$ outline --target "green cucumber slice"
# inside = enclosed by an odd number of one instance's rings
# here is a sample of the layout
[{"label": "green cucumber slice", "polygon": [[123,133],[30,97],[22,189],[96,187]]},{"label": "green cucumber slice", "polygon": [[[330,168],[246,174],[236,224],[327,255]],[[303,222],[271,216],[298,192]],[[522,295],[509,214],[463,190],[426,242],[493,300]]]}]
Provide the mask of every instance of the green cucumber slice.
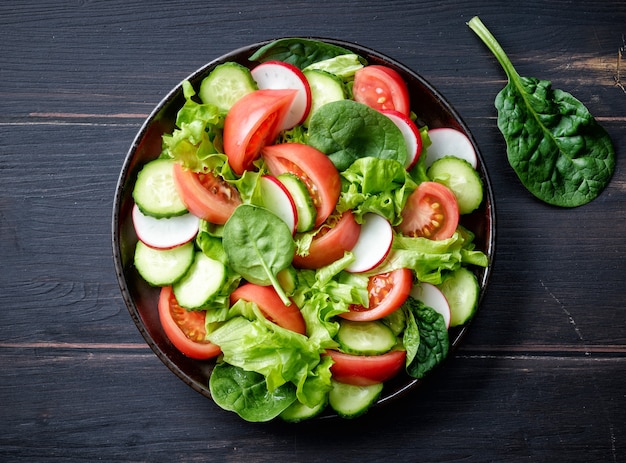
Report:
[{"label": "green cucumber slice", "polygon": [[438,287],[442,291],[449,303],[451,315],[450,322],[450,327],[459,326],[469,321],[472,317],[477,309],[480,289],[478,281],[474,273],[465,267],[461,267],[448,275]]},{"label": "green cucumber slice", "polygon": [[173,291],[180,306],[189,309],[198,309],[205,305],[220,289],[225,280],[226,274],[226,270],[224,264],[216,260],[210,258],[201,252],[196,252],[191,266],[186,274],[178,282],[173,285]]},{"label": "green cucumber slice", "polygon": [[341,320],[339,329],[337,333],[337,341],[339,342],[341,350],[346,353],[361,355],[376,355],[383,354],[389,351],[396,345],[397,341],[396,337],[393,332],[387,325],[380,321],[361,321]]},{"label": "green cucumber slice", "polygon": [[347,418],[353,418],[361,415],[366,412],[373,403],[377,400],[381,393],[383,388],[383,383],[376,383],[371,385],[361,386],[342,383],[331,379],[331,389],[329,395],[329,403],[332,409],[340,416]]},{"label": "green cucumber slice", "polygon": [[296,400],[278,416],[285,421],[295,423],[312,418],[320,414],[325,408],[328,402],[321,402],[314,407],[310,407]]},{"label": "green cucumber slice", "polygon": [[142,242],[138,241],[135,249],[134,260],[135,267],[144,280],[153,286],[165,286],[173,284],[183,277],[191,266],[194,260],[194,246],[192,242],[170,249],[158,249],[149,247]]},{"label": "green cucumber slice", "polygon": [[276,276],[279,283],[284,292],[289,296],[293,295],[297,287],[297,276],[295,268],[292,266],[290,266],[278,272]]},{"label": "green cucumber slice", "polygon": [[460,214],[467,214],[472,212],[479,207],[483,199],[483,186],[482,181],[477,171],[473,168],[469,162],[460,158],[452,156],[446,156],[435,161],[430,167],[427,172],[428,177],[432,180],[443,184],[452,190],[457,199]]},{"label": "green cucumber slice", "polygon": [[168,159],[157,159],[147,163],[138,174],[133,193],[133,198],[138,207],[143,214],[158,218],[177,216],[188,212],[177,190],[173,174],[173,168],[175,161]]},{"label": "green cucumber slice", "polygon": [[253,78],[249,69],[235,62],[226,62],[215,67],[211,72],[201,83],[198,95],[204,104],[212,104],[218,107],[220,111],[226,113],[239,98],[257,89],[257,85]]},{"label": "green cucumber slice", "polygon": [[305,232],[311,230],[315,223],[317,216],[317,212],[310,194],[304,182],[295,175],[291,173],[284,173],[277,176],[278,180],[283,184],[290,194],[295,204],[298,216],[296,232]]},{"label": "green cucumber slice", "polygon": [[340,78],[330,73],[320,69],[308,69],[303,71],[304,76],[306,77],[310,87],[311,93],[311,106],[308,115],[303,124],[307,128],[313,114],[317,109],[325,104],[334,101],[346,99],[346,92],[344,84]]}]

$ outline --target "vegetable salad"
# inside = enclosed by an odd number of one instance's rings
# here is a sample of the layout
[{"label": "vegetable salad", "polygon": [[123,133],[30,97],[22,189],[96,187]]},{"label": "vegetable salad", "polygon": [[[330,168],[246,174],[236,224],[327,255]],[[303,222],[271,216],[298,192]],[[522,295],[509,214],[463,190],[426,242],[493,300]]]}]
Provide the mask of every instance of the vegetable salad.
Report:
[{"label": "vegetable salad", "polygon": [[208,385],[215,403],[249,421],[266,421],[278,418],[293,422],[313,418],[328,408],[348,419],[362,414],[377,400],[387,381],[399,375],[422,379],[446,358],[449,348],[448,329],[469,322],[478,304],[479,285],[472,269],[488,266],[488,256],[475,246],[473,232],[459,224],[460,216],[474,212],[485,201],[473,149],[454,142],[440,154],[439,140],[468,139],[454,130],[417,127],[406,84],[397,72],[387,66],[373,65],[347,49],[320,41],[292,38],[269,43],[251,56],[248,68],[236,63],[219,64],[195,89],[188,81],[183,83],[185,103],[178,111],[175,130],[163,136],[162,153],[139,172],[135,188],[133,218],[138,237],[134,266],[149,284],[161,287],[158,311],[167,338],[186,356],[215,363]]}]

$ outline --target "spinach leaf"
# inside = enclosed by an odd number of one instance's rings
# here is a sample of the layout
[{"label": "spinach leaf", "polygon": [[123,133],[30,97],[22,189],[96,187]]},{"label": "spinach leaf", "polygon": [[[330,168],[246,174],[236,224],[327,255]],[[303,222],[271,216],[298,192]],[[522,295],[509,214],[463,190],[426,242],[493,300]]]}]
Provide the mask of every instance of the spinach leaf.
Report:
[{"label": "spinach leaf", "polygon": [[508,83],[495,98],[495,105],[498,111],[498,126],[506,141],[508,160],[522,183],[537,198],[549,204],[564,207],[576,207],[587,203],[597,197],[609,182],[615,169],[615,152],[609,136],[580,101],[568,93],[552,87],[549,81],[520,76],[497,41],[478,18],[474,16],[467,25],[477,34],[499,61],[508,78]]},{"label": "spinach leaf", "polygon": [[273,60],[283,61],[302,69],[313,63],[332,58],[341,55],[353,53],[343,47],[311,39],[299,38],[282,38],[269,43],[258,49],[248,60],[263,62]]},{"label": "spinach leaf", "polygon": [[264,375],[254,372],[246,371],[241,368],[224,363],[217,363],[214,368],[209,380],[209,388],[213,399],[217,405],[227,410],[236,412],[242,418],[251,422],[264,422],[273,419],[296,400],[295,386],[291,383],[286,383],[270,392],[267,387]]},{"label": "spinach leaf", "polygon": [[277,280],[276,275],[291,264],[295,251],[295,244],[288,226],[279,218],[267,209],[246,204],[237,207],[224,226],[223,233],[223,245],[229,264],[233,270],[250,282],[261,285],[273,285],[279,295],[285,304],[289,305],[290,301]]},{"label": "spinach leaf", "polygon": [[448,333],[442,315],[409,296],[403,306],[407,316],[407,325],[403,338],[403,343],[407,351],[406,370],[409,375],[418,379],[423,377],[437,366],[447,357],[449,349],[449,342]]},{"label": "spinach leaf", "polygon": [[406,144],[402,134],[396,125],[388,117],[366,105],[350,100],[342,100],[324,104],[313,115],[309,124],[309,135],[308,144],[327,154],[339,171],[345,170],[357,159],[364,157],[373,157],[383,159],[393,159],[404,165],[407,154]]}]

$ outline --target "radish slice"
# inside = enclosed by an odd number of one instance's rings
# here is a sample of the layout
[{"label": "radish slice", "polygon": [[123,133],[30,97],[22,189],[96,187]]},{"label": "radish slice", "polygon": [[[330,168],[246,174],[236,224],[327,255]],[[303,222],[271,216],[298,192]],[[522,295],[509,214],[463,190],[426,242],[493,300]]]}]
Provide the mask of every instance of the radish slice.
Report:
[{"label": "radish slice", "polygon": [[416,124],[407,116],[395,110],[383,110],[382,113],[389,117],[400,130],[405,140],[407,151],[407,158],[405,163],[405,167],[408,171],[415,165],[422,151],[422,139]]},{"label": "radish slice", "polygon": [[306,78],[300,69],[288,63],[277,61],[267,61],[253,68],[251,72],[253,78],[256,82],[259,89],[293,89],[298,90],[296,97],[282,126],[281,130],[289,129],[303,122],[308,115],[311,105],[311,92],[309,84]]},{"label": "radish slice", "polygon": [[135,204],[132,211],[132,217],[133,223],[138,239],[148,246],[157,249],[170,249],[186,243],[194,239],[198,232],[200,219],[190,213],[185,214],[168,218],[155,218],[144,214],[140,211],[139,207]]},{"label": "radish slice", "polygon": [[429,283],[422,282],[413,286],[410,296],[417,300],[421,301],[424,305],[431,308],[442,315],[447,328],[449,329],[451,317],[450,307],[447,299],[441,290],[435,286]]},{"label": "radish slice", "polygon": [[449,128],[436,128],[428,131],[431,144],[426,150],[426,155],[425,164],[427,168],[436,160],[445,156],[454,156],[465,160],[471,164],[475,170],[477,166],[477,156],[474,148],[470,140],[465,134],[455,129]]},{"label": "radish slice", "polygon": [[295,203],[287,189],[276,177],[265,175],[260,178],[260,187],[263,200],[263,206],[275,214],[285,222],[293,234],[296,232],[297,222],[297,209]]},{"label": "radish slice", "polygon": [[371,270],[376,267],[385,260],[390,251],[393,239],[393,233],[391,225],[385,218],[377,214],[369,213],[364,215],[358,240],[351,251],[356,259],[345,270],[352,273],[359,273]]}]

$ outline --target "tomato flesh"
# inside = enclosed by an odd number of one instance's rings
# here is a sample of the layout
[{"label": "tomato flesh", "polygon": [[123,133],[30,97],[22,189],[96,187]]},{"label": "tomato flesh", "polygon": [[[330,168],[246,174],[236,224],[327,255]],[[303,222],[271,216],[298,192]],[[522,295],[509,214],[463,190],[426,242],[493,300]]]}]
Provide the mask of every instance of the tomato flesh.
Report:
[{"label": "tomato flesh", "polygon": [[308,145],[299,143],[285,143],[276,145],[266,146],[262,151],[262,155],[271,173],[275,176],[288,172],[298,176],[306,185],[317,211],[314,227],[319,227],[335,209],[341,190],[341,179],[336,167],[324,153]]},{"label": "tomato flesh", "polygon": [[333,377],[337,381],[349,384],[364,386],[378,383],[386,381],[394,377],[401,371],[404,366],[406,357],[406,351],[400,350],[395,350],[379,355],[356,355],[348,354],[333,350],[327,350],[326,353],[331,356],[334,362],[330,369]]},{"label": "tomato flesh", "polygon": [[316,269],[329,264],[343,257],[345,252],[353,249],[359,237],[361,225],[357,223],[351,211],[347,211],[338,217],[332,216],[327,223],[323,225],[314,237],[310,245],[308,255],[305,256],[295,255],[293,261],[294,266],[299,268]]},{"label": "tomato flesh", "polygon": [[350,312],[339,314],[342,318],[354,321],[370,321],[380,319],[392,313],[402,305],[408,296],[411,290],[413,282],[412,273],[410,269],[398,269],[391,272],[371,276],[368,284],[369,302],[369,306],[365,307],[361,305],[350,305]]},{"label": "tomato flesh", "polygon": [[200,173],[189,170],[176,162],[173,171],[177,190],[184,204],[192,214],[209,222],[217,224],[224,224],[232,214],[235,209],[242,201],[236,188],[211,173]]},{"label": "tomato flesh", "polygon": [[306,333],[306,325],[303,317],[298,307],[293,303],[288,306],[283,303],[280,297],[272,286],[262,286],[251,283],[246,283],[241,286],[231,293],[230,298],[231,305],[241,299],[246,301],[255,303],[263,313],[267,319],[284,328],[305,335]]},{"label": "tomato flesh", "polygon": [[267,89],[254,91],[245,95],[235,102],[227,114],[224,123],[223,137],[224,141],[224,151],[231,167],[238,175],[242,175],[244,171],[252,169],[253,162],[259,157],[262,147],[274,141],[298,91],[291,89]]},{"label": "tomato flesh", "polygon": [[166,286],[161,289],[158,305],[159,318],[163,329],[166,335],[173,345],[182,353],[188,357],[195,359],[202,360],[209,359],[215,357],[221,353],[221,349],[216,345],[204,339],[206,335],[205,322],[205,311],[191,311],[181,307],[177,302],[171,286]]},{"label": "tomato flesh", "polygon": [[435,240],[447,239],[453,236],[459,221],[459,209],[455,195],[448,187],[436,182],[423,182],[410,195],[402,212],[402,221],[398,228],[403,235],[414,237],[423,237]]},{"label": "tomato flesh", "polygon": [[355,74],[353,92],[355,101],[365,104],[377,110],[394,110],[408,116],[410,112],[409,95],[408,88],[399,73],[389,67],[380,65],[370,65],[360,69]]}]

